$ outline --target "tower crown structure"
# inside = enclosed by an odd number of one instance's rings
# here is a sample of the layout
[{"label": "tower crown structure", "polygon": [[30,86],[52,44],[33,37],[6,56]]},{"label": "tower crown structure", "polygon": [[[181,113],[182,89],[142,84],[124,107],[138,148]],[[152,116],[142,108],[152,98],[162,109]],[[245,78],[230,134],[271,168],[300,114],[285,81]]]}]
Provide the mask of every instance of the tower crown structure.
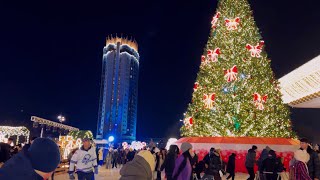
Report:
[{"label": "tower crown structure", "polygon": [[138,45],[136,41],[131,39],[120,37],[114,36],[116,37],[110,36],[109,38],[109,35],[106,39],[106,45],[111,44],[117,44],[119,41],[120,45],[127,45],[132,48],[136,51],[138,51]]}]

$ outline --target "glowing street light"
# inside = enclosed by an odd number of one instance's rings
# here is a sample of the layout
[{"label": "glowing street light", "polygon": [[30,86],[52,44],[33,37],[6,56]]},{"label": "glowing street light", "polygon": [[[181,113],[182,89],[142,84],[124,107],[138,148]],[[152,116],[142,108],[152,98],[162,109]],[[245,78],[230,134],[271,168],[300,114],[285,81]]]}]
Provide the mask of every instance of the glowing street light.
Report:
[{"label": "glowing street light", "polygon": [[58,118],[60,123],[61,123],[65,121],[65,117],[61,115],[60,115],[56,118]]},{"label": "glowing street light", "polygon": [[115,137],[114,139],[114,136],[109,136],[108,140],[110,143],[114,141]]}]

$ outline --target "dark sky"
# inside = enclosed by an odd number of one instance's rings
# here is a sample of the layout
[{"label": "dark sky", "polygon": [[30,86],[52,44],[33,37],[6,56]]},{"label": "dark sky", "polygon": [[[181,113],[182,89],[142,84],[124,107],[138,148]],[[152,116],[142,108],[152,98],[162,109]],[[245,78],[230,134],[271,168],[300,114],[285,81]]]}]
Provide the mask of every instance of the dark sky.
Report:
[{"label": "dark sky", "polygon": [[[102,50],[105,44],[106,36],[117,33],[134,37],[139,44],[140,64],[138,115],[138,137],[161,137],[178,134],[179,121],[191,98],[192,89],[200,63],[200,58],[209,35],[211,18],[215,12],[217,1],[213,0],[186,1],[178,0],[145,1],[139,0],[105,1],[82,3],[78,1],[44,1],[36,2],[28,1],[0,2],[0,88],[0,120],[1,124],[29,124],[30,114],[55,120],[57,115],[61,113],[67,117],[67,124],[96,132],[102,57]],[[256,22],[266,43],[266,49],[269,56],[272,60],[272,66],[277,78],[281,77],[314,57],[320,54],[320,13],[318,9],[320,1],[316,0],[295,1],[291,0],[250,0]],[[318,129],[320,124],[319,118],[320,110],[298,109],[292,111],[293,125],[304,136],[311,137],[315,135],[320,136]]]}]

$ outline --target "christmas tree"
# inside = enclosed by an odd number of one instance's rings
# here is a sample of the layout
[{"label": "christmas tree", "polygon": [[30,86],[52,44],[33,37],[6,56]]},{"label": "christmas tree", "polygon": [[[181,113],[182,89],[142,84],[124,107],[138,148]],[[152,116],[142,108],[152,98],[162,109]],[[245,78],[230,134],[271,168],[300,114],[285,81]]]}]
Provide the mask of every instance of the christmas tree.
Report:
[{"label": "christmas tree", "polygon": [[271,69],[270,62],[264,49],[265,44],[260,35],[252,14],[249,3],[245,0],[219,0],[217,11],[212,20],[212,27],[205,51],[201,58],[201,64],[194,87],[194,91],[192,97],[192,101],[189,105],[187,111],[184,115],[184,124],[181,129],[182,136],[206,137],[211,136],[229,136],[240,137],[244,136],[259,137],[294,137],[295,135],[291,128],[290,113],[288,107],[282,103],[281,94],[279,90],[279,83],[275,78]]}]

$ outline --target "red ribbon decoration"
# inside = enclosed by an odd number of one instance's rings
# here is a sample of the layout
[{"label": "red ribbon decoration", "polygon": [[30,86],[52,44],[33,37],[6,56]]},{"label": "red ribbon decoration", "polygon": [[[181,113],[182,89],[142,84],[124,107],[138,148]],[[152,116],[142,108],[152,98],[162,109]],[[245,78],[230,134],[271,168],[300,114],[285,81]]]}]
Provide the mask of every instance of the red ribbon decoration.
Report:
[{"label": "red ribbon decoration", "polygon": [[227,82],[231,82],[232,81],[237,80],[237,76],[238,72],[237,67],[235,64],[231,69],[225,70],[224,73],[225,75],[224,76],[227,81]]},{"label": "red ribbon decoration", "polygon": [[217,26],[218,19],[220,16],[220,12],[217,12],[213,17],[213,18],[211,22],[212,28],[214,28],[214,30]]},{"label": "red ribbon decoration", "polygon": [[262,52],[263,44],[264,46],[264,41],[260,41],[256,46],[253,46],[249,44],[246,45],[246,49],[250,52],[251,52],[251,56],[254,57],[259,57],[257,58],[261,57],[260,54]]},{"label": "red ribbon decoration", "polygon": [[210,60],[208,61],[216,62],[218,61],[218,57],[221,53],[220,48],[216,48],[213,50],[209,50],[211,49],[207,50],[207,58]]},{"label": "red ribbon decoration", "polygon": [[193,118],[192,117],[188,117],[184,119],[184,125],[187,127],[185,128],[190,128],[193,124]]},{"label": "red ribbon decoration", "polygon": [[195,92],[198,88],[199,87],[199,83],[197,82],[195,82],[194,87],[195,88],[193,88]]},{"label": "red ribbon decoration", "polygon": [[215,99],[215,93],[210,93],[212,94],[204,94],[203,99],[204,105],[205,103],[205,108],[211,109],[213,108],[213,104]]},{"label": "red ribbon decoration", "polygon": [[238,25],[239,25],[240,21],[240,19],[241,18],[237,17],[234,19],[230,19],[226,18],[225,21],[225,25],[227,26],[227,30],[236,30]]},{"label": "red ribbon decoration", "polygon": [[262,110],[264,110],[264,105],[262,104],[266,103],[268,96],[266,95],[262,96],[258,93],[254,93],[253,96],[253,100],[257,109]]}]

